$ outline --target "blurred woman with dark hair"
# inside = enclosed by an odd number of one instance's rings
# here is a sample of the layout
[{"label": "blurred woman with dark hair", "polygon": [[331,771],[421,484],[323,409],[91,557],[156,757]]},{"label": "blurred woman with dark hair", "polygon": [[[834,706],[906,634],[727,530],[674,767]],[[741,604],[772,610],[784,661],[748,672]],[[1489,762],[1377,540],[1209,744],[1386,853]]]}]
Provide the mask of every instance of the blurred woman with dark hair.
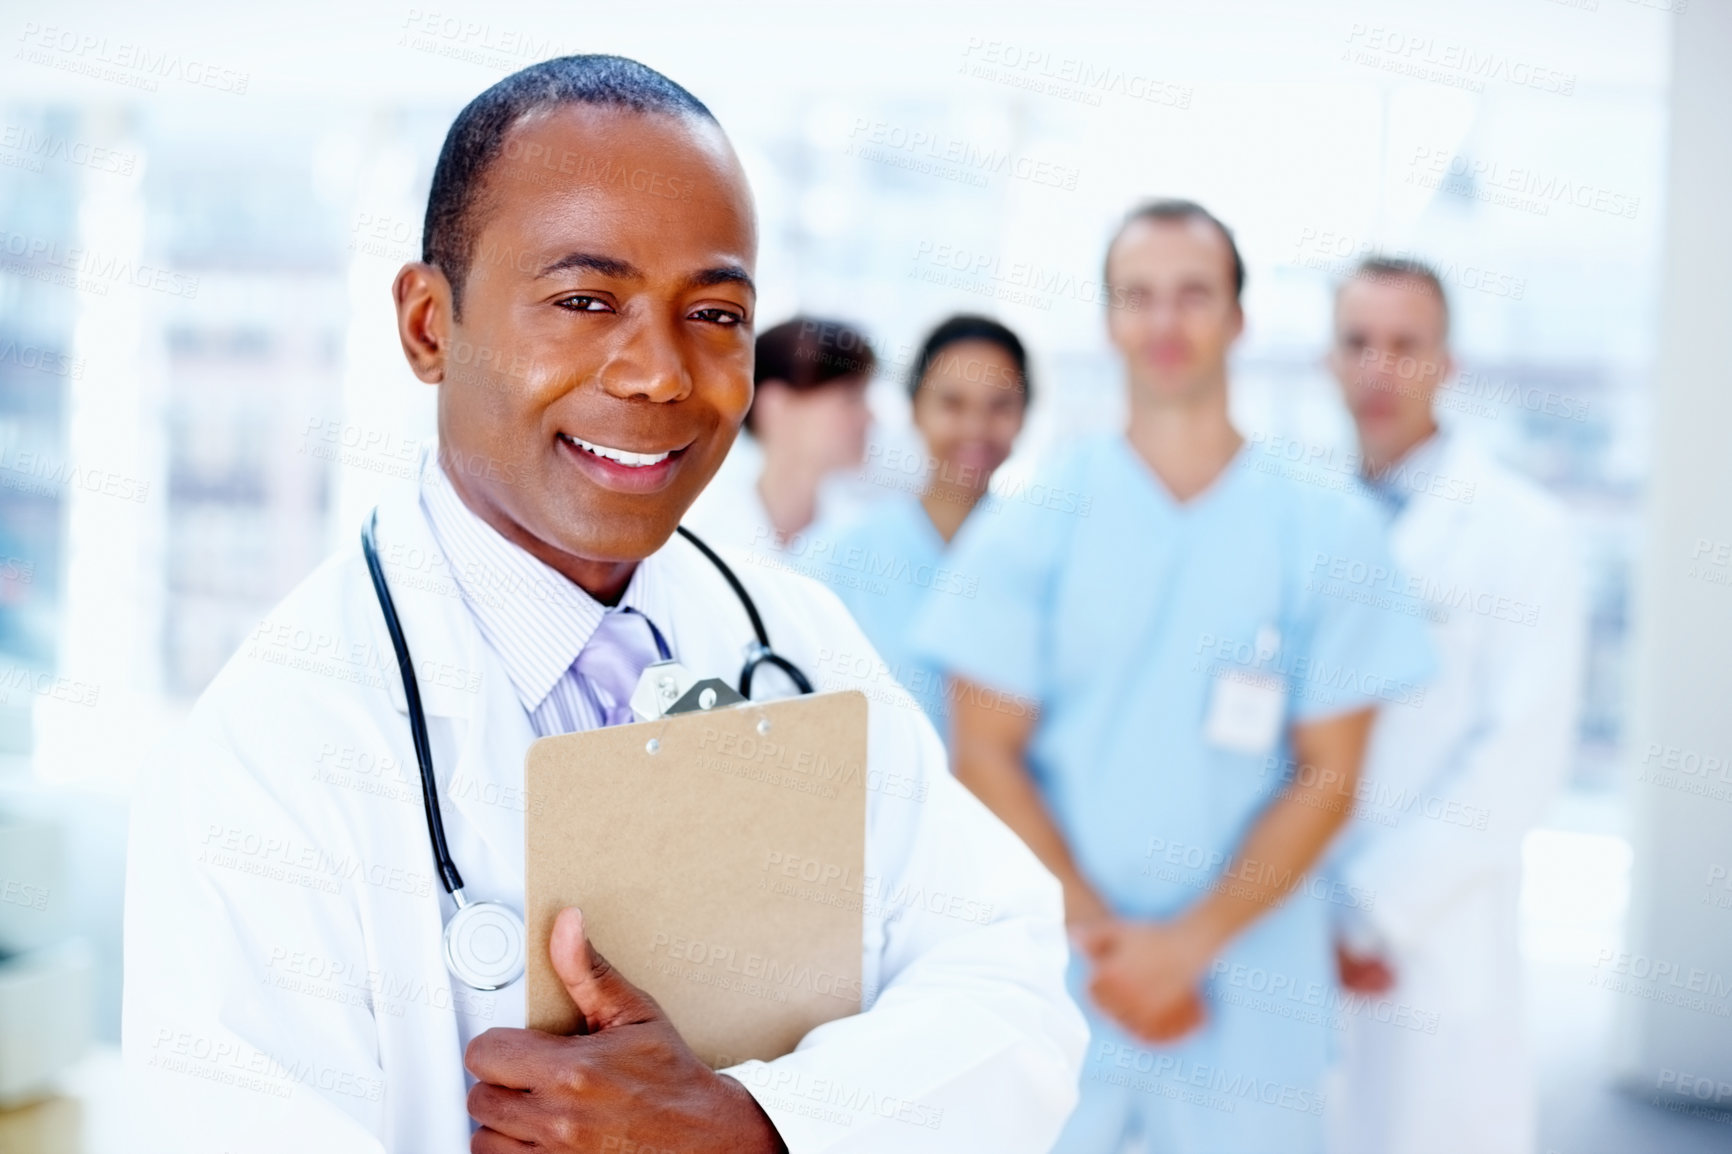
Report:
[{"label": "blurred woman with dark hair", "polygon": [[780,549],[819,518],[821,485],[829,475],[862,465],[870,419],[865,393],[876,366],[876,357],[865,334],[847,323],[801,315],[760,333],[755,343],[754,396],[744,422],[750,437],[737,441],[724,468],[687,514],[686,523],[709,543],[752,549]]},{"label": "blurred woman with dark hair", "polygon": [[925,339],[913,364],[908,384],[914,424],[926,449],[926,474],[920,494],[877,502],[827,544],[824,577],[849,608],[898,681],[910,690],[942,735],[948,735],[942,680],[938,671],[914,660],[906,634],[925,596],[969,595],[981,575],[951,572],[942,561],[950,541],[986,495],[991,476],[1008,457],[1023,425],[1031,394],[1027,358],[1022,341],[1005,325],[984,316],[958,315],[941,322]]}]

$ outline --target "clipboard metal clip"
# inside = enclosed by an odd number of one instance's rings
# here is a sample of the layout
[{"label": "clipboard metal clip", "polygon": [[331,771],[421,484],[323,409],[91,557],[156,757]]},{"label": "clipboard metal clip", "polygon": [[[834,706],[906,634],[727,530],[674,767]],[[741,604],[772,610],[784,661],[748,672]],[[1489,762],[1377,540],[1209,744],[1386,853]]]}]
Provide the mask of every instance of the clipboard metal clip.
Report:
[{"label": "clipboard metal clip", "polygon": [[688,692],[666,710],[667,715],[713,710],[744,703],[748,700],[720,678],[707,678],[697,682]]},{"label": "clipboard metal clip", "polygon": [[677,661],[669,660],[654,663],[646,667],[630,700],[634,716],[640,721],[653,721],[668,716],[691,712],[699,712],[743,703],[747,699],[720,678],[699,679]]}]

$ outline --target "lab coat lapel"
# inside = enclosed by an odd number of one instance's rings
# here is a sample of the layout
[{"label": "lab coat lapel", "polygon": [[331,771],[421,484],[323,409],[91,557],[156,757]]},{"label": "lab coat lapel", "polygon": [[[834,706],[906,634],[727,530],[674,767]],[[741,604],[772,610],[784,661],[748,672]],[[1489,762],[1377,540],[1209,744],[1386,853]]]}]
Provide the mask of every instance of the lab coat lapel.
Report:
[{"label": "lab coat lapel", "polygon": [[528,747],[537,735],[499,660],[486,645],[481,646],[493,661],[469,719],[459,722],[459,751],[445,791],[448,806],[456,808],[496,855],[503,878],[520,879],[524,876],[524,814],[526,806],[524,762]]},{"label": "lab coat lapel", "polygon": [[[431,730],[445,718],[455,739],[456,756],[439,759],[440,739],[434,733],[435,771],[445,812],[455,809],[496,855],[507,877],[521,878],[523,865],[523,759],[535,732],[499,657],[486,642],[449,571],[415,493],[380,505],[378,534],[381,557],[418,677],[419,689]],[[394,704],[408,725],[406,699],[381,613],[372,610]],[[455,857],[458,837],[454,828],[450,833]]]},{"label": "lab coat lapel", "polygon": [[[1458,535],[1472,508],[1472,502],[1447,499],[1427,493],[1416,493],[1409,500],[1392,527],[1393,548],[1399,563],[1410,571],[1430,575],[1448,571],[1469,544]],[[1439,472],[1449,479],[1476,482],[1474,503],[1488,498],[1478,483],[1485,471],[1477,467],[1473,451],[1456,434],[1451,436],[1441,460]]]},{"label": "lab coat lapel", "polygon": [[[453,578],[419,503],[416,491],[383,500],[378,508],[377,544],[382,565],[414,666],[423,708],[429,717],[468,718],[480,694],[482,677],[500,671],[482,669],[486,646]],[[367,611],[375,634],[377,660],[395,708],[408,715],[401,675],[381,610],[371,603]]]}]

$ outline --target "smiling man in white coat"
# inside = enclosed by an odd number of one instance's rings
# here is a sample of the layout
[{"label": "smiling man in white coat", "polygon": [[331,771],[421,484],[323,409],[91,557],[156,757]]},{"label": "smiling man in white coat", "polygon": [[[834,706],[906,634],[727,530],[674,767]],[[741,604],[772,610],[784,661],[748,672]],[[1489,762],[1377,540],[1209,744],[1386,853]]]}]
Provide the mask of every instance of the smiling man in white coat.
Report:
[{"label": "smiling man in white coat", "polygon": [[1365,481],[1391,513],[1392,548],[1403,575],[1371,574],[1318,557],[1312,575],[1324,591],[1427,619],[1440,660],[1423,708],[1381,713],[1370,740],[1355,821],[1332,860],[1337,876],[1373,899],[1343,916],[1336,949],[1345,991],[1339,1090],[1332,1098],[1332,1144],[1337,1154],[1529,1154],[1534,1144],[1533,1093],[1522,1036],[1517,921],[1523,835],[1539,820],[1567,772],[1578,709],[1586,628],[1579,565],[1565,509],[1536,486],[1434,421],[1434,396],[1454,372],[1448,346],[1449,307],[1440,280],[1427,266],[1407,259],[1368,259],[1337,291],[1331,366],[1358,429]]},{"label": "smiling man in white coat", "polygon": [[[524,1029],[523,980],[484,993],[448,973],[441,932],[456,908],[437,872],[394,647],[358,543],[334,555],[269,614],[196,705],[181,740],[152,761],[138,783],[129,859],[123,1040],[143,1150],[446,1153],[462,1151],[1045,1151],[1073,1105],[1085,1031],[1062,983],[1066,959],[1059,886],[1020,842],[947,774],[940,741],[913,700],[870,699],[867,779],[910,784],[868,792],[866,868],[888,890],[966,898],[967,920],[942,903],[869,903],[863,918],[863,1011],[814,1029],[789,1056],[712,1071],[694,1056],[655,1004],[593,950],[576,910],[560,914],[551,946],[553,964],[586,1021],[571,1038]],[[727,453],[751,397],[756,229],[750,191],[729,143],[707,108],[664,76],[619,57],[569,57],[532,66],[484,92],[456,118],[433,176],[421,260],[394,281],[399,337],[413,372],[438,388],[439,451],[424,460],[419,482],[377,510],[378,551],[417,670],[445,834],[469,898],[523,909],[524,752],[535,737],[627,721],[631,688],[663,638],[697,676],[730,675],[754,638],[746,611],[718,570],[674,529]],[[781,654],[810,671],[825,653],[870,651],[835,596],[805,579],[753,568],[745,581]]]}]

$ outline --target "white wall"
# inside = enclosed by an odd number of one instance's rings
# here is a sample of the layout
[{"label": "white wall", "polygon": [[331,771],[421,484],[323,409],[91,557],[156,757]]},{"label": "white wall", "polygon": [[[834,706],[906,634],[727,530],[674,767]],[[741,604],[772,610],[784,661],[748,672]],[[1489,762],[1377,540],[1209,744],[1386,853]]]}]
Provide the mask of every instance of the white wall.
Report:
[{"label": "white wall", "polygon": [[1700,1093],[1699,1078],[1732,1084],[1732,908],[1718,904],[1732,893],[1732,740],[1732,372],[1728,371],[1726,328],[1732,309],[1732,222],[1725,198],[1732,181],[1732,5],[1692,0],[1674,23],[1669,177],[1657,365],[1652,384],[1654,431],[1647,538],[1638,597],[1637,703],[1629,746],[1636,869],[1627,958],[1611,958],[1602,969],[1625,986],[1616,1056],[1631,1087],[1732,1108],[1732,1096]]}]

